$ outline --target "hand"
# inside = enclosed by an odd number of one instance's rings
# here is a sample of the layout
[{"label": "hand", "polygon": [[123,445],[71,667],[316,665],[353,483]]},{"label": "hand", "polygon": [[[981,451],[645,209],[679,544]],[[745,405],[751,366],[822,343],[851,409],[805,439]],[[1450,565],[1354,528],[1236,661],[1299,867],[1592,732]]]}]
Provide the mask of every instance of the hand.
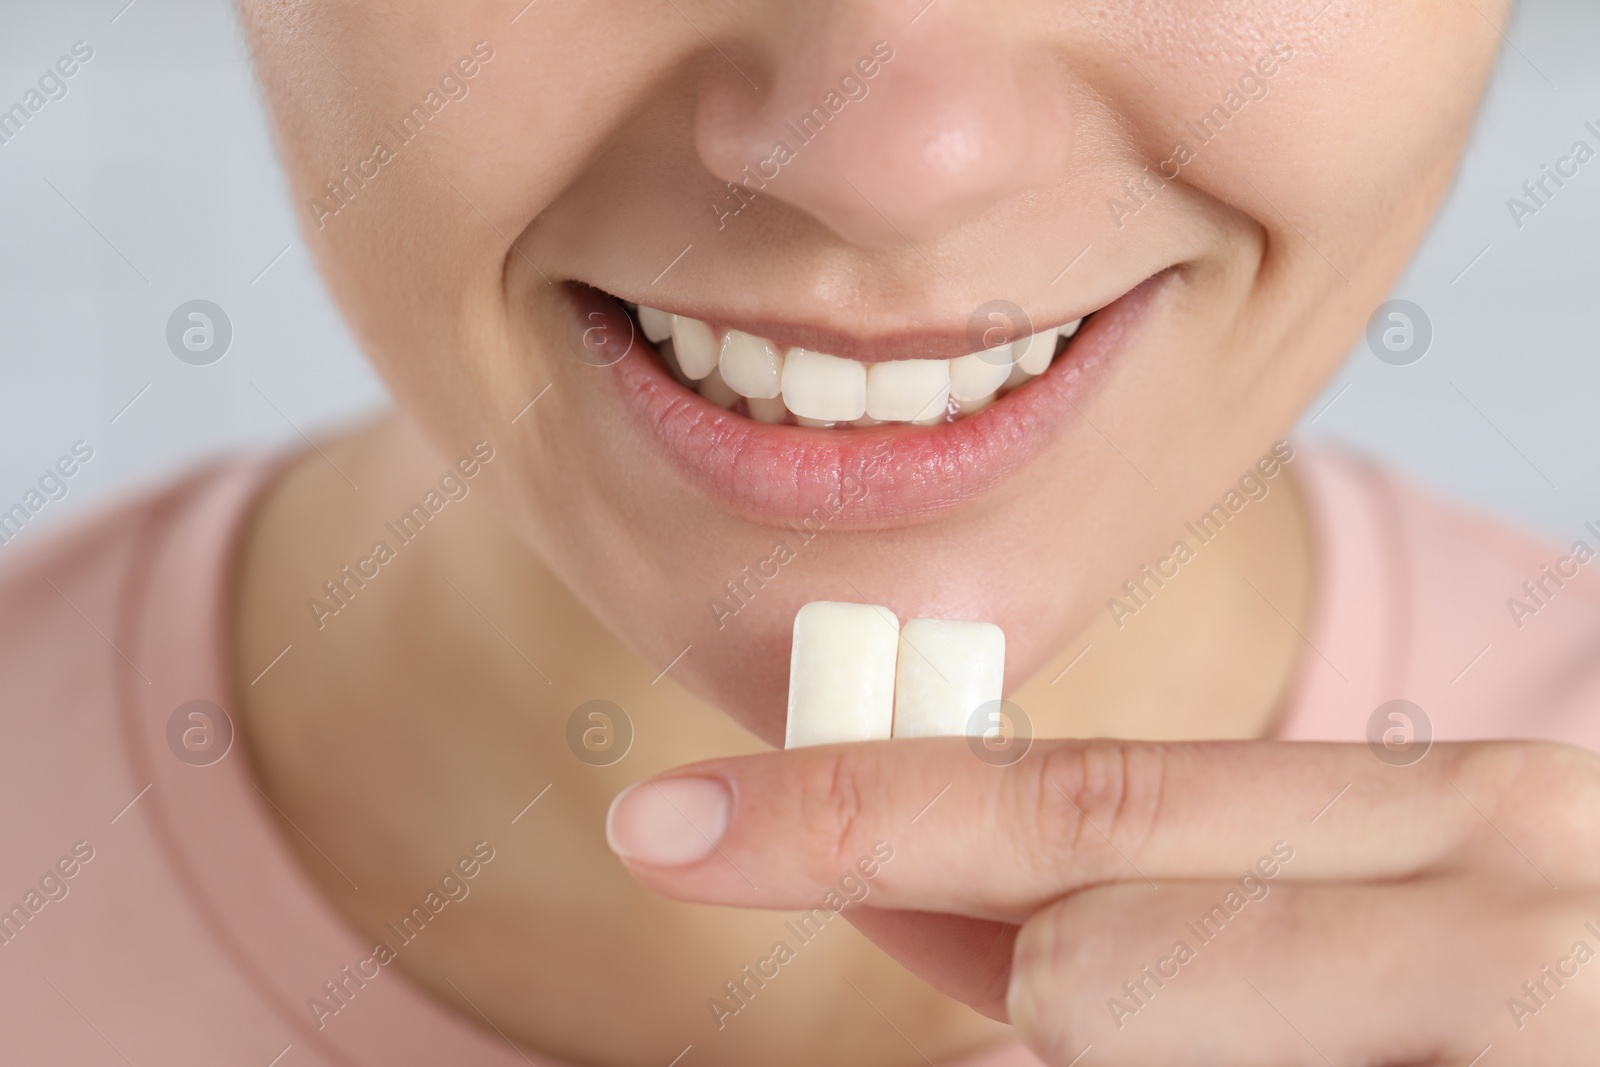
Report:
[{"label": "hand", "polygon": [[1600,1027],[1600,761],[1577,749],[1538,743],[1438,744],[1415,766],[1390,767],[1363,746],[1265,742],[1188,744],[1041,741],[1016,765],[998,768],[975,758],[964,739],[932,739],[820,747],[706,762],[646,782],[619,796],[607,825],[613,847],[642,884],[679,900],[776,909],[808,909],[866,893],[842,912],[879,945],[937,988],[1016,1028],[1020,1038],[1049,1064],[1308,1064],[1595,1064]]}]

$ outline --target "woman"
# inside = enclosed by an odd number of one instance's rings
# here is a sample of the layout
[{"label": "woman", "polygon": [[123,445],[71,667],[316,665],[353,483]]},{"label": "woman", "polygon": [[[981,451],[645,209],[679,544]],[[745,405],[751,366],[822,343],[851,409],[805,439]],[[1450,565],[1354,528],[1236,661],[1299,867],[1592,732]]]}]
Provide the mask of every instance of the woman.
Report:
[{"label": "woman", "polygon": [[[1595,762],[1577,747],[1481,740],[1513,736],[1594,747],[1600,602],[1581,562],[1432,500],[1368,467],[1279,440],[1374,316],[1452,179],[1510,4],[855,5],[289,4],[246,1],[242,10],[310,246],[400,413],[294,456],[213,467],[8,563],[4,673],[16,712],[3,789],[17,829],[7,853],[43,871],[4,921],[7,1050],[23,1061],[199,1064],[1372,1063],[1585,1062],[1599,1012]],[[900,617],[989,620],[1008,636],[1003,735],[768,750],[783,738],[791,623],[814,600],[884,604]]]}]

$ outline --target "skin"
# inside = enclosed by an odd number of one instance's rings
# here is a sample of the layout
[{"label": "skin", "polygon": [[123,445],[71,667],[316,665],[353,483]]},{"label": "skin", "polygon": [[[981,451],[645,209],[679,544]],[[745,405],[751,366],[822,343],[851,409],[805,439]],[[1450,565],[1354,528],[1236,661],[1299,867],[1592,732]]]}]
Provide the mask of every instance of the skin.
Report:
[{"label": "skin", "polygon": [[[878,842],[898,843],[873,880],[871,904],[856,911],[855,923],[933,984],[996,1018],[1009,1018],[1027,1045],[1049,1064],[1068,1064],[1092,1044],[1094,1061],[1115,1064],[1468,1064],[1490,1046],[1509,1063],[1588,1063],[1600,1009],[1600,983],[1590,982],[1600,871],[1600,769],[1590,754],[1562,746],[1531,744],[1443,744],[1400,774],[1361,747],[1261,742],[1163,745],[1045,741],[1003,774],[972,759],[962,740],[929,740],[817,748],[694,767],[698,780],[730,796],[730,813],[714,850],[665,865],[630,858],[630,868],[648,886],[681,899],[777,908],[809,908],[852,862]],[[683,775],[643,785],[620,798],[612,822],[626,828],[669,789],[684,809]],[[1223,918],[1203,941],[1193,926],[1220,904]],[[643,842],[622,829],[613,843],[630,852]],[[948,784],[949,790],[925,816],[911,821]],[[1143,995],[1130,996],[1124,984],[1143,979]]]},{"label": "skin", "polygon": [[[476,840],[489,837],[499,857],[464,906],[397,962],[422,987],[531,1047],[591,1064],[665,1062],[691,1041],[705,1063],[921,1062],[999,1040],[1004,1017],[1046,1059],[1068,1063],[1126,950],[1192,903],[1053,847],[1078,824],[1015,784],[1075,759],[1046,746],[1000,777],[956,741],[762,755],[782,734],[790,621],[810,599],[873,599],[899,614],[997,621],[1008,634],[1007,689],[1044,737],[1259,738],[1268,734],[1292,683],[1314,594],[1311,528],[1289,470],[1131,624],[1115,627],[1104,604],[1265,453],[1338,365],[1426,228],[1459,158],[1509,5],[1254,4],[992,5],[861,3],[817,10],[750,4],[611,5],[246,3],[241,6],[295,196],[304,206],[480,41],[492,49],[467,89],[334,215],[304,207],[307,240],[356,334],[395,395],[401,412],[291,463],[257,508],[239,568],[235,642],[240,705],[262,787],[295,826],[285,837],[335,909],[368,936]],[[1027,467],[954,509],[842,521],[722,630],[705,607],[708,595],[770,549],[774,524],[710,498],[663,457],[599,370],[573,357],[566,281],[658,306],[809,324],[870,344],[912,330],[962,331],[972,310],[1001,292],[1051,323],[1099,306],[1164,271],[1154,309],[1069,420]],[[1375,788],[1353,815],[1348,863],[1307,859],[1263,909],[1304,945],[1271,958],[1277,979],[1309,990],[1297,1018],[1348,1019],[1369,983],[1358,967],[1312,973],[1309,963],[1351,945],[1333,916],[1359,906],[1403,917],[1429,903],[1460,919],[1414,927],[1447,946],[1465,924],[1505,932],[1506,960],[1548,957],[1532,931],[1566,906],[1518,883],[1432,879],[1433,897],[1370,877],[1441,870],[1444,860],[1361,828],[1459,817],[1455,792]],[[864,796],[863,832],[887,826],[928,778],[968,791],[941,813],[953,843],[984,838],[983,850],[904,851],[874,887],[874,907],[947,911],[919,927],[854,908],[863,938],[837,924],[753,1009],[717,1030],[705,1002],[769,945],[783,918],[740,907],[796,907],[848,865],[834,826]],[[1279,829],[1236,819],[1242,791],[1285,811],[1315,810],[1358,770],[1348,753],[1255,744],[1181,750],[1193,812],[1221,813],[1189,846],[1157,861],[1135,834],[1130,855],[1157,882],[1230,880]],[[630,782],[711,756],[739,791],[729,842],[754,864],[794,875],[794,896],[744,896],[704,863],[619,866],[602,834],[607,803]],[[722,230],[707,204],[780,116],[803,112],[878,39],[896,51],[866,97]],[[481,440],[495,453],[448,509],[333,618],[313,619],[305,603]],[[1294,54],[1176,180],[1118,223],[1109,201],[1281,42]],[[608,769],[575,761],[563,738],[572,709],[595,697],[616,701],[634,721],[634,748]],[[1198,1002],[1138,1039],[1241,1057],[1247,1033]],[[1446,998],[1461,968],[1418,941],[1404,958],[1434,995]],[[1494,810],[1521,777],[1485,773],[1469,793]],[[772,799],[782,782],[808,783],[807,823]],[[1421,1063],[1461,1034],[1410,1029]],[[848,765],[841,794],[813,788],[820,767]],[[1290,1063],[1305,1050],[1258,1043],[1249,1054]],[[1376,1022],[1347,1048],[1391,1049]],[[289,641],[296,648],[259,684],[247,684]],[[1575,759],[1536,751],[1485,763]],[[1493,907],[1494,892],[1516,890],[1525,907]],[[982,815],[1011,803],[1003,835]],[[1562,826],[1570,798],[1541,797]]]}]

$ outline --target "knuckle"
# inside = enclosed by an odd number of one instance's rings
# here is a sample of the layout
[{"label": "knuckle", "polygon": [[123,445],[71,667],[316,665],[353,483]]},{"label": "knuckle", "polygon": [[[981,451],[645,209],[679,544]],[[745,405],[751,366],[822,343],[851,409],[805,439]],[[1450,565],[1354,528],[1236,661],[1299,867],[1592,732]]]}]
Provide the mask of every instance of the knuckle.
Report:
[{"label": "knuckle", "polygon": [[1082,882],[1091,882],[1126,869],[1128,862],[1135,863],[1159,821],[1166,779],[1167,750],[1163,746],[1105,741],[1063,743],[1046,750],[1026,788],[1030,795],[1023,800],[1033,805],[1032,822],[1039,835],[1037,854],[1053,871],[1065,864],[1081,867]]},{"label": "knuckle", "polygon": [[864,813],[871,810],[872,799],[877,793],[869,768],[856,758],[851,746],[840,746],[808,764],[798,784],[798,799],[802,822],[809,840],[818,851],[820,858],[842,864],[859,851]]}]

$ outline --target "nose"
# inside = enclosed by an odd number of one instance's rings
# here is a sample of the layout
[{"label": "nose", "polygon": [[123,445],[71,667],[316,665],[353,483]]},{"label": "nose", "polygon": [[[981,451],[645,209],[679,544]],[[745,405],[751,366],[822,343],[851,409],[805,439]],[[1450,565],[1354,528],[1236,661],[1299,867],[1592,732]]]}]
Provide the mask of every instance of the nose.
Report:
[{"label": "nose", "polygon": [[948,10],[933,9],[912,26],[902,17],[863,33],[861,24],[809,26],[802,40],[780,42],[773,65],[760,72],[760,88],[730,62],[714,64],[700,88],[695,117],[696,146],[703,163],[715,175],[760,196],[779,199],[811,215],[851,244],[870,245],[929,241],[1063,171],[1071,148],[1072,124],[1065,79],[1035,41],[1010,40],[955,19]]}]

